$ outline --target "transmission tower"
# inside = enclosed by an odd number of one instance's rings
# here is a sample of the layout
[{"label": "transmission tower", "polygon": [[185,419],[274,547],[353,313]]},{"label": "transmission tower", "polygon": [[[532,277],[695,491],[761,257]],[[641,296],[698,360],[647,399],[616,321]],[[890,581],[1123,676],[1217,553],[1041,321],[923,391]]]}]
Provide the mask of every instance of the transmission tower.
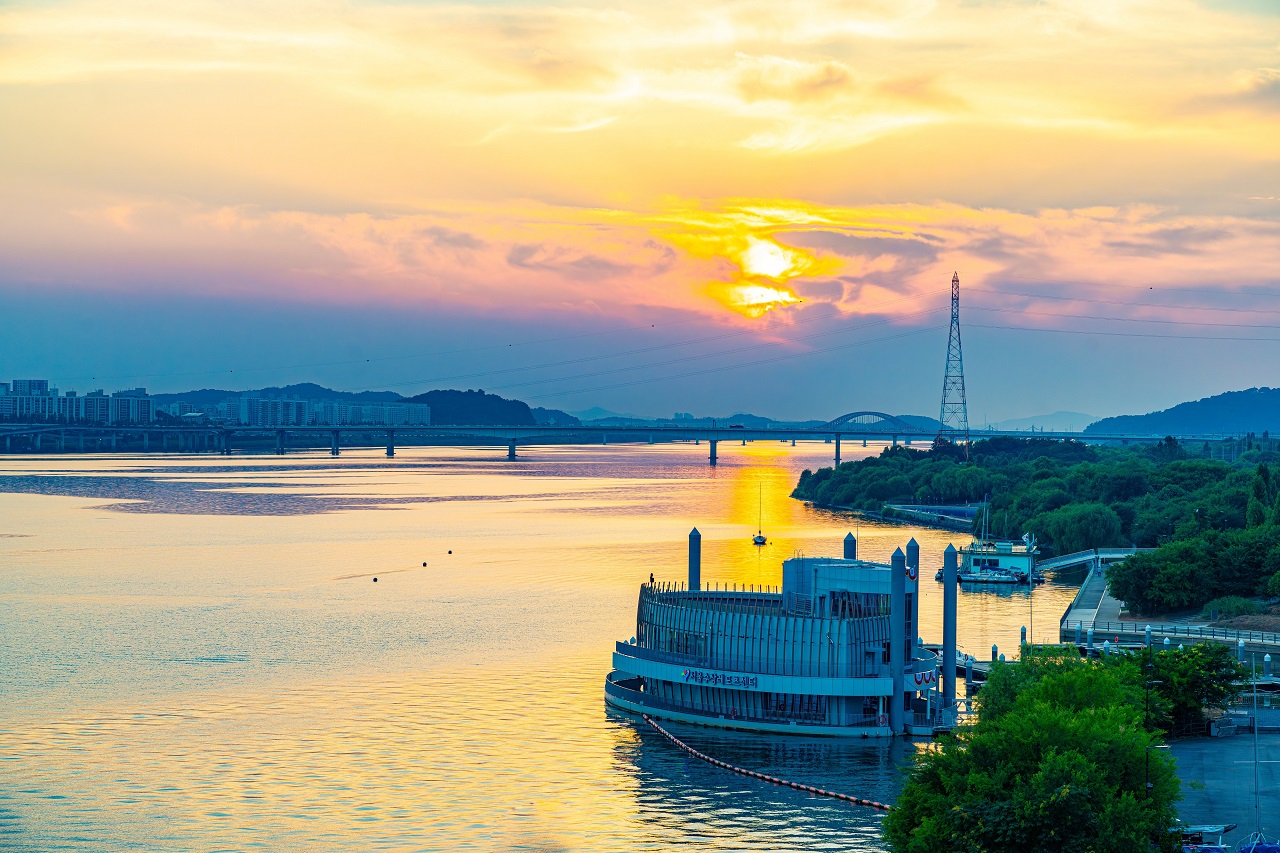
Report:
[{"label": "transmission tower", "polygon": [[964,377],[959,314],[959,282],[958,273],[954,273],[951,285],[951,316],[947,358],[939,420],[940,424],[938,439],[956,443],[964,441],[967,458],[970,438]]}]

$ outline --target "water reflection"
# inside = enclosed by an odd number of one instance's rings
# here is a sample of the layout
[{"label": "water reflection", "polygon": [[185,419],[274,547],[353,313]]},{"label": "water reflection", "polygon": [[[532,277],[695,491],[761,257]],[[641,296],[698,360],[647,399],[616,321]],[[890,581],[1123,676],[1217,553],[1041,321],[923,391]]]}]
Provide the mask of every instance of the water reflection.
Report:
[{"label": "water reflection", "polygon": [[[722,445],[717,468],[708,467],[705,446],[534,448],[510,464],[501,450],[410,448],[391,461],[374,451],[285,457],[7,457],[0,465],[0,845],[29,850],[84,846],[107,850],[404,848],[466,850],[876,849],[877,814],[733,776],[685,756],[628,719],[606,714],[601,690],[612,642],[633,635],[637,588],[649,576],[683,579],[688,529],[703,533],[703,578],[709,582],[777,585],[783,559],[797,553],[839,555],[845,531],[857,532],[862,557],[882,560],[914,534],[922,546],[922,635],[938,639],[942,587],[931,580],[952,533],[868,522],[789,499],[799,470],[829,464],[830,446]],[[776,775],[881,800],[893,798],[904,744],[759,738],[689,728],[681,734],[704,751]],[[1011,652],[1033,601],[1037,638],[1053,636],[1073,586],[1049,583],[1033,592],[965,592],[960,595],[959,645],[982,658],[994,642]],[[752,547],[761,494],[768,546]]]},{"label": "water reflection", "polygon": [[[614,749],[619,768],[636,775],[638,815],[653,835],[667,836],[715,850],[882,850],[882,813],[729,773],[680,751],[637,718],[611,709],[610,716],[636,732],[636,737],[620,738]],[[761,737],[664,722],[666,728],[694,748],[735,765],[784,778],[881,801],[893,801],[901,787],[903,762],[915,746],[899,741]]]}]

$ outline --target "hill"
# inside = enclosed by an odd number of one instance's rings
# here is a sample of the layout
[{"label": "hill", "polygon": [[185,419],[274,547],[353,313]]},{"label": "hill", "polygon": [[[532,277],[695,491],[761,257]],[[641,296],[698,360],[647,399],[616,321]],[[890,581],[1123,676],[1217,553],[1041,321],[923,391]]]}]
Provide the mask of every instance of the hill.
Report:
[{"label": "hill", "polygon": [[1263,387],[1225,393],[1195,401],[1183,403],[1166,410],[1140,415],[1129,415],[1105,418],[1089,425],[1083,432],[1090,434],[1121,433],[1160,435],[1180,433],[1223,433],[1234,434],[1272,432],[1280,431],[1280,390]]},{"label": "hill", "polygon": [[581,426],[581,421],[576,417],[560,410],[535,407],[531,411],[538,425],[561,426]]},{"label": "hill", "polygon": [[1098,419],[1096,416],[1073,411],[1058,411],[1053,413],[1017,418],[1012,418],[991,423],[992,427],[1003,430],[1025,430],[1033,428],[1051,431],[1078,431]]},{"label": "hill", "polygon": [[431,424],[436,425],[456,425],[525,426],[536,425],[535,417],[527,404],[518,400],[510,400],[478,390],[434,390],[409,398],[406,402],[425,403],[431,406]]},{"label": "hill", "polygon": [[294,397],[305,400],[338,400],[365,403],[398,402],[404,399],[400,394],[388,391],[341,392],[313,383],[300,383],[281,387],[275,386],[252,390],[235,391],[216,389],[202,389],[183,392],[149,395],[159,406],[181,401],[195,405],[217,405],[229,397],[252,395],[268,398]]}]

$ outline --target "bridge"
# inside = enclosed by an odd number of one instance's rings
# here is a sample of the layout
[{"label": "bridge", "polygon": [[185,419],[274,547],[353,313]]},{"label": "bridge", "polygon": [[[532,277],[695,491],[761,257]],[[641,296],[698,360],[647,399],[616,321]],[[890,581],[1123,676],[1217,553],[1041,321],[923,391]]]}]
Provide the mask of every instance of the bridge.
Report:
[{"label": "bridge", "polygon": [[[255,427],[214,423],[194,425],[167,426],[151,424],[12,424],[0,426],[0,453],[86,452],[117,451],[124,445],[143,452],[184,452],[229,454],[238,442],[243,450],[246,439],[258,447],[274,438],[275,453],[286,453],[290,437],[307,438],[309,445],[328,443],[332,455],[338,456],[342,447],[386,446],[386,455],[394,458],[396,445],[412,439],[438,446],[505,445],[508,459],[515,459],[517,447],[534,445],[691,442],[707,444],[709,464],[716,465],[720,441],[833,442],[835,463],[840,465],[844,440],[909,445],[915,442],[931,443],[936,432],[919,428],[899,418],[875,411],[852,412],[817,427],[748,427],[736,424],[688,426],[676,424],[613,426],[384,425],[302,426]],[[989,430],[973,432],[973,438],[996,437],[1071,439],[1098,442],[1153,443],[1162,440],[1164,435],[1110,434],[1105,435],[1047,431]],[[1230,437],[1222,435],[1179,435],[1180,440],[1219,441]]]},{"label": "bridge", "polygon": [[1156,550],[1153,548],[1107,548],[1087,550],[1048,559],[1036,561],[1036,568],[1043,571],[1059,570],[1084,565],[1090,566],[1095,573],[1101,571],[1102,567],[1121,561],[1136,553]]}]

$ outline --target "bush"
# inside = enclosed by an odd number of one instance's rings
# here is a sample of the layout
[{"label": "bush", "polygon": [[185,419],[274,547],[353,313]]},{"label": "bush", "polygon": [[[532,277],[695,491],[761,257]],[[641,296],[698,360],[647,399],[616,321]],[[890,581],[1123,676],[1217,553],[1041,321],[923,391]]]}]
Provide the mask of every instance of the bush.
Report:
[{"label": "bush", "polygon": [[1208,618],[1214,613],[1218,614],[1217,618],[1224,619],[1255,615],[1261,613],[1263,609],[1261,605],[1250,599],[1237,596],[1228,596],[1215,599],[1204,605],[1204,613]]}]

